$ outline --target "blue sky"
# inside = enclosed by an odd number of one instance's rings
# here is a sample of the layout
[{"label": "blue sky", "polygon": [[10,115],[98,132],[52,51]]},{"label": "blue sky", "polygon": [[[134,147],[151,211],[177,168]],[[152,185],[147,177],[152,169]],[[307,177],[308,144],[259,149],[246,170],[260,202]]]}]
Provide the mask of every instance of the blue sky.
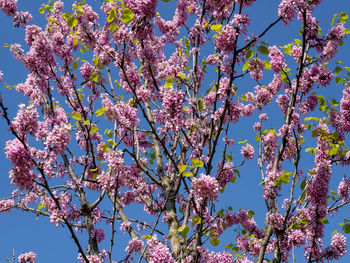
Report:
[{"label": "blue sky", "polygon": [[[37,218],[31,214],[19,211],[14,211],[9,214],[0,214],[0,263],[6,262],[6,257],[11,255],[13,248],[17,256],[21,253],[34,250],[38,255],[37,263],[52,262],[76,262],[77,249],[66,228],[56,228],[55,224],[50,224],[47,218]],[[13,29],[11,20],[3,14],[0,14],[0,69],[4,74],[3,81],[0,85],[0,90],[12,118],[15,116],[18,104],[29,101],[13,89],[9,90],[4,87],[5,82],[10,86],[25,81],[27,72],[21,64],[13,58],[8,48],[3,47],[3,43],[23,43],[24,35],[24,29]],[[235,208],[247,208],[255,211],[255,218],[259,225],[262,226],[265,214],[265,206],[262,196],[258,167],[255,159],[245,164],[241,171],[241,178],[231,189],[222,196],[219,204],[223,207],[230,205]],[[256,34],[260,32],[275,19],[277,11],[277,0],[260,0],[255,3],[253,8],[248,8],[248,13],[251,17],[251,25],[249,29]],[[12,138],[7,130],[4,119],[0,119],[0,165],[1,169],[0,178],[0,198],[9,196],[14,189],[9,183],[8,172],[10,168],[9,161],[5,158],[3,149],[6,141]],[[330,20],[335,13],[345,11],[350,12],[350,2],[346,0],[338,0],[330,1],[324,0],[314,13],[320,22],[323,32],[327,32],[330,27]],[[263,40],[278,46],[287,44],[298,37],[298,26],[294,23],[288,26],[279,25],[266,35]],[[238,126],[232,126],[232,136],[237,141],[247,139],[255,147],[255,135],[251,126],[256,120],[256,114],[252,117],[242,120]],[[34,18],[32,22],[44,28],[45,22],[38,10],[42,2],[37,0],[18,0],[20,10],[27,10],[31,12]],[[345,65],[350,66],[350,39],[346,39],[334,61],[341,60]],[[339,98],[342,91],[342,86],[337,86],[333,81],[331,85],[321,90],[325,97]],[[175,6],[175,2],[163,3],[159,1],[158,12],[168,18],[172,16],[170,9]],[[328,221],[342,222],[343,218],[350,215],[348,206]],[[255,86],[254,82],[245,79],[238,84],[250,90]],[[346,169],[335,169],[333,175],[337,181],[344,175]],[[301,162],[304,167],[312,168],[312,158],[306,156]],[[335,229],[342,230],[336,223],[328,225],[326,233],[330,234]],[[276,116],[276,120],[272,119],[266,123],[273,128],[280,115]],[[300,251],[297,254],[297,262],[305,262]],[[350,262],[350,254],[345,256],[338,262]],[[64,1],[67,12],[73,1]],[[93,6],[97,6],[101,1],[86,1]],[[331,189],[336,190],[337,184],[332,181]],[[325,245],[329,243],[330,238],[325,238]],[[235,151],[235,155],[239,159],[240,153]],[[131,214],[137,214],[137,210],[132,210]],[[330,68],[335,67],[331,63]]]}]

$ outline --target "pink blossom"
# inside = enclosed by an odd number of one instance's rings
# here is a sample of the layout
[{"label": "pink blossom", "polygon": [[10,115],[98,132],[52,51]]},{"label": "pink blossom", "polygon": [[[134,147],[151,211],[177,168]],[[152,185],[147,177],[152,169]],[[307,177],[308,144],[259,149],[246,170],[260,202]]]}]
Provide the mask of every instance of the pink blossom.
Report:
[{"label": "pink blossom", "polygon": [[249,69],[251,78],[257,81],[261,79],[263,75],[262,73],[264,68],[264,63],[259,59],[258,58],[250,60],[249,65]]},{"label": "pink blossom", "polygon": [[133,252],[135,254],[140,253],[144,245],[143,241],[139,239],[137,237],[132,239],[128,242],[128,244],[125,250],[125,252],[126,250],[129,254]]},{"label": "pink blossom", "polygon": [[280,49],[279,49],[275,46],[271,46],[273,47],[269,47],[269,57],[271,61],[271,68],[274,72],[279,73],[282,68],[286,66],[286,63],[285,65],[283,54]]},{"label": "pink blossom", "polygon": [[282,21],[287,25],[290,21],[291,22],[295,15],[297,10],[297,8],[294,4],[294,0],[282,0],[279,6],[278,11],[278,16],[282,17]]},{"label": "pink blossom", "polygon": [[283,230],[284,226],[284,221],[283,217],[280,213],[276,212],[271,214],[268,214],[267,217],[268,221],[270,225],[271,225],[278,230]]},{"label": "pink blossom", "polygon": [[11,199],[7,199],[3,200],[0,200],[0,212],[7,213],[5,212],[10,212],[14,206],[15,204],[13,200]]},{"label": "pink blossom", "polygon": [[254,156],[254,149],[251,145],[247,143],[243,148],[242,146],[241,153],[244,157],[244,158],[248,160],[252,160]]},{"label": "pink blossom", "polygon": [[158,241],[157,237],[153,236],[150,240],[147,241],[149,256],[148,261],[151,263],[174,263],[176,262],[174,258],[172,257],[168,247],[162,243]]},{"label": "pink blossom", "polygon": [[20,255],[19,255],[18,259],[19,263],[34,263],[36,260],[36,253],[32,252],[26,252],[28,253],[24,253]]},{"label": "pink blossom", "polygon": [[346,237],[339,233],[337,233],[332,236],[332,240],[330,246],[329,246],[325,249],[323,253],[326,260],[329,261],[334,259],[338,259],[342,256],[347,252],[346,241]]},{"label": "pink blossom", "polygon": [[236,35],[236,31],[233,27],[229,25],[225,25],[221,30],[221,32],[216,36],[215,40],[215,44],[218,48],[227,53],[231,53],[234,51]]},{"label": "pink blossom", "polygon": [[192,183],[192,190],[194,194],[194,195],[197,199],[202,200],[206,198],[210,199],[214,199],[216,200],[218,196],[219,184],[217,180],[209,175],[201,174],[200,178],[193,178]]},{"label": "pink blossom", "polygon": [[105,234],[103,229],[99,228],[98,229],[94,229],[91,233],[91,237],[94,238],[96,238],[97,242],[99,243],[103,241],[105,237]]},{"label": "pink blossom", "polygon": [[7,15],[11,17],[15,16],[16,15],[18,11],[17,10],[17,0],[0,0],[0,9]]},{"label": "pink blossom", "polygon": [[339,196],[342,201],[349,201],[350,185],[350,179],[344,178],[343,178],[338,187],[338,189],[337,191]]},{"label": "pink blossom", "polygon": [[33,136],[35,136],[38,126],[37,119],[39,115],[35,107],[32,105],[26,108],[24,104],[20,104],[19,107],[20,108],[18,112],[16,117],[14,119],[11,124],[13,128],[18,134],[19,136],[23,137],[27,135],[28,133]]}]

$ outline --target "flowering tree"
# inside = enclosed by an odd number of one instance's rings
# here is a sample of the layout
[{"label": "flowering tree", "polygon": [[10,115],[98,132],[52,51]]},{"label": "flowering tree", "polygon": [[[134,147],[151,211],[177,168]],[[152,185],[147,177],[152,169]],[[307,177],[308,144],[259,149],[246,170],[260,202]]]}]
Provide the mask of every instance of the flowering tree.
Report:
[{"label": "flowering tree", "polygon": [[[81,262],[253,262],[287,262],[296,247],[304,247],[306,262],[320,262],[338,259],[346,253],[346,237],[339,232],[332,233],[331,244],[323,244],[325,226],[337,210],[345,209],[350,200],[350,179],[331,173],[335,166],[343,167],[350,164],[350,153],[346,141],[350,128],[350,88],[347,84],[349,68],[331,62],[348,31],[344,26],[348,17],[346,13],[334,15],[328,33],[322,33],[313,12],[322,0],[281,0],[275,17],[264,30],[255,34],[247,31],[252,18],[245,11],[254,7],[254,0],[179,0],[173,18],[166,21],[157,11],[157,0],[104,0],[98,13],[84,1],[75,1],[70,12],[65,12],[63,1],[51,1],[42,5],[39,12],[46,15],[47,25],[43,28],[30,24],[31,14],[18,11],[16,0],[0,0],[0,9],[14,20],[14,27],[25,27],[26,48],[16,44],[9,45],[11,52],[29,71],[27,79],[14,88],[28,97],[29,102],[20,105],[16,116],[11,118],[5,98],[0,97],[0,113],[13,137],[6,145],[6,156],[12,164],[10,172],[11,184],[19,188],[0,202],[0,211],[5,213],[18,208],[47,218],[57,226],[64,225],[76,244]],[[219,202],[222,193],[235,189],[239,183],[240,168],[257,156],[266,211],[265,222],[255,223],[254,212],[238,207],[224,207]],[[294,35],[296,39],[282,47],[270,44],[263,37],[278,24],[288,25],[294,20],[298,22],[301,30]],[[256,118],[256,124],[246,129],[256,135],[256,141],[234,143],[234,130],[247,115]],[[316,88],[330,85],[333,77],[344,89],[340,101],[326,100]],[[127,246],[122,247],[114,241],[117,230],[129,236]],[[37,254],[30,252],[18,256],[19,263],[34,262]],[[314,154],[312,165],[300,166],[300,159]],[[329,188],[331,178],[340,184],[336,192]],[[268,118],[276,118],[275,127],[264,127]],[[138,217],[134,218],[128,214],[129,208],[137,209]],[[246,79],[254,88],[241,87],[242,79]],[[350,223],[343,223],[343,232],[350,233]],[[229,241],[220,249],[225,235],[229,235]],[[239,150],[243,157],[232,156]]]}]

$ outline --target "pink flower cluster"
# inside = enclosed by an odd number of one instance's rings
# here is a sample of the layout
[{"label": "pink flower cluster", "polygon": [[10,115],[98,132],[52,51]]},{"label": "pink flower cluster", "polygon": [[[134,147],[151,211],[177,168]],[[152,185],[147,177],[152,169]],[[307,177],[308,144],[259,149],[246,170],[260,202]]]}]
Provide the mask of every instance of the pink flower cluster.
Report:
[{"label": "pink flower cluster", "polygon": [[350,201],[349,195],[350,193],[350,178],[343,178],[338,187],[337,191],[340,199],[345,202]]},{"label": "pink flower cluster", "polygon": [[249,217],[248,211],[244,210],[239,210],[239,212],[235,214],[233,213],[225,213],[223,218],[224,222],[224,225],[227,227],[238,224],[242,225],[244,228],[252,234],[254,234],[257,238],[261,238],[265,236],[265,235],[264,231],[260,230],[257,225],[254,219]]},{"label": "pink flower cluster", "polygon": [[37,257],[36,253],[32,252],[26,252],[28,253],[24,253],[20,255],[19,255],[18,259],[19,263],[34,263],[36,260],[36,255]]},{"label": "pink flower cluster", "polygon": [[213,177],[209,176],[210,175],[201,174],[200,178],[193,178],[192,183],[192,188],[191,193],[192,191],[197,200],[202,200],[207,198],[213,200],[211,199],[217,200],[218,196],[219,184],[217,180]]},{"label": "pink flower cluster", "polygon": [[178,133],[184,124],[183,101],[184,103],[184,92],[175,89],[171,87],[169,88],[162,88],[161,93],[162,109],[157,112],[156,117],[156,121],[165,124],[161,129],[163,133],[170,129]]},{"label": "pink flower cluster", "polygon": [[94,229],[91,233],[91,237],[94,238],[96,238],[97,242],[99,243],[103,241],[105,237],[105,234],[103,229],[99,228],[98,229]]},{"label": "pink flower cluster", "polygon": [[290,21],[291,22],[295,15],[297,10],[297,6],[294,5],[294,0],[282,0],[279,6],[278,11],[278,16],[282,17],[282,19],[283,23],[287,25]]},{"label": "pink flower cluster", "polygon": [[229,25],[225,25],[222,29],[220,33],[216,36],[215,40],[215,44],[218,48],[227,53],[231,53],[234,51],[236,35],[236,31],[233,26]]},{"label": "pink flower cluster", "polygon": [[249,69],[251,78],[257,81],[261,79],[263,76],[263,72],[262,74],[264,67],[264,63],[259,59],[258,58],[250,60],[249,65]]},{"label": "pink flower cluster", "polygon": [[34,179],[36,179],[36,174],[32,171],[33,167],[32,158],[29,149],[25,148],[21,142],[17,139],[6,142],[6,156],[11,162],[14,167],[10,171],[11,184],[19,186],[21,190],[25,189],[29,190],[32,189]]},{"label": "pink flower cluster", "polygon": [[32,105],[27,108],[26,109],[24,104],[20,104],[19,106],[19,110],[16,117],[14,119],[11,124],[13,128],[18,134],[20,137],[24,138],[28,133],[32,136],[35,136],[38,126],[37,120],[38,116],[38,113],[34,105]]},{"label": "pink flower cluster", "polygon": [[233,177],[233,171],[234,165],[230,162],[226,162],[223,166],[221,161],[220,163],[219,161],[218,166],[216,178],[221,188],[225,187],[225,185],[231,181],[232,181]]},{"label": "pink flower cluster", "polygon": [[268,48],[269,52],[269,56],[271,65],[271,68],[274,72],[279,73],[282,68],[286,66],[283,54],[280,49],[279,49],[275,46]]},{"label": "pink flower cluster", "polygon": [[244,158],[248,160],[252,160],[254,156],[254,149],[251,145],[247,143],[243,148],[242,146],[241,153],[244,157]]},{"label": "pink flower cluster", "polygon": [[214,253],[213,251],[209,253],[209,250],[202,247],[199,247],[198,249],[200,253],[200,263],[230,263],[234,262],[233,256],[231,253],[223,252]]},{"label": "pink flower cluster", "polygon": [[127,246],[125,250],[126,251],[130,254],[133,252],[135,254],[140,253],[144,245],[143,241],[137,238],[137,237],[135,238],[134,238],[129,241]]},{"label": "pink flower cluster", "polygon": [[347,252],[346,239],[342,234],[338,233],[337,233],[332,236],[332,240],[330,245],[324,250],[324,258],[328,261],[336,259],[337,260]]},{"label": "pink flower cluster", "polygon": [[172,257],[168,247],[162,243],[158,241],[157,237],[155,236],[154,236],[147,242],[149,255],[148,262],[153,263],[174,263],[176,262],[174,258]]},{"label": "pink flower cluster", "polygon": [[6,199],[4,200],[0,200],[0,212],[6,213],[4,212],[10,212],[14,206],[15,204],[13,200],[11,199]]}]

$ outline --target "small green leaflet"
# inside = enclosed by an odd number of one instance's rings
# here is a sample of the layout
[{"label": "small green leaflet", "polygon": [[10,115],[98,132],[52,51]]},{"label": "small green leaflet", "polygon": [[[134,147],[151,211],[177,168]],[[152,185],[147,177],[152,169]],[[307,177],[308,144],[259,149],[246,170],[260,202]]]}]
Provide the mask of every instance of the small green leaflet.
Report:
[{"label": "small green leaflet", "polygon": [[195,167],[203,167],[204,165],[203,161],[202,161],[198,159],[191,159],[192,163],[192,166]]},{"label": "small green leaflet", "polygon": [[245,58],[246,56],[246,59],[251,59],[254,55],[254,51],[250,49],[246,52]]},{"label": "small green leaflet", "polygon": [[343,227],[343,232],[347,234],[349,234],[350,232],[350,224],[345,224]]},{"label": "small green leaflet", "polygon": [[134,15],[132,11],[128,8],[124,8],[126,9],[123,9],[121,18],[122,18],[123,23],[126,23],[127,24],[131,22],[134,17]]},{"label": "small green leaflet", "polygon": [[169,88],[173,86],[173,84],[174,80],[172,78],[168,78],[166,81],[165,86],[167,88]]},{"label": "small green leaflet", "polygon": [[96,111],[95,113],[96,117],[98,117],[104,114],[104,112],[108,109],[106,107],[102,107],[102,108]]},{"label": "small green leaflet", "polygon": [[179,171],[179,176],[181,174],[186,170],[187,166],[187,165],[181,163],[178,165]]},{"label": "small green leaflet", "polygon": [[110,23],[113,21],[116,16],[116,14],[117,14],[115,9],[111,9],[107,18],[107,22]]},{"label": "small green leaflet", "polygon": [[98,127],[96,126],[92,126],[90,131],[92,134],[96,134],[98,131]]},{"label": "small green leaflet", "polygon": [[264,55],[268,55],[269,53],[269,51],[267,47],[265,46],[259,46],[258,49],[260,52],[260,53]]},{"label": "small green leaflet", "polygon": [[194,215],[192,219],[192,223],[198,225],[199,223],[200,225],[202,221],[200,216],[196,215]]},{"label": "small green leaflet", "polygon": [[179,227],[178,230],[179,231],[181,236],[183,237],[187,237],[186,236],[189,232],[190,228],[186,225],[183,225]]},{"label": "small green leaflet", "polygon": [[73,27],[77,26],[78,22],[78,21],[74,16],[70,16],[69,18],[68,16],[67,23],[68,26],[73,28]]},{"label": "small green leaflet", "polygon": [[215,246],[215,247],[219,245],[220,241],[218,237],[214,236],[210,239],[210,243],[214,246]]},{"label": "small green leaflet", "polygon": [[215,32],[216,33],[220,33],[221,31],[222,25],[220,24],[214,24],[210,26],[211,30]]},{"label": "small green leaflet", "polygon": [[72,113],[73,117],[72,115],[73,119],[74,119],[78,121],[81,121],[82,119],[82,118],[81,114],[77,112],[74,112]]}]

